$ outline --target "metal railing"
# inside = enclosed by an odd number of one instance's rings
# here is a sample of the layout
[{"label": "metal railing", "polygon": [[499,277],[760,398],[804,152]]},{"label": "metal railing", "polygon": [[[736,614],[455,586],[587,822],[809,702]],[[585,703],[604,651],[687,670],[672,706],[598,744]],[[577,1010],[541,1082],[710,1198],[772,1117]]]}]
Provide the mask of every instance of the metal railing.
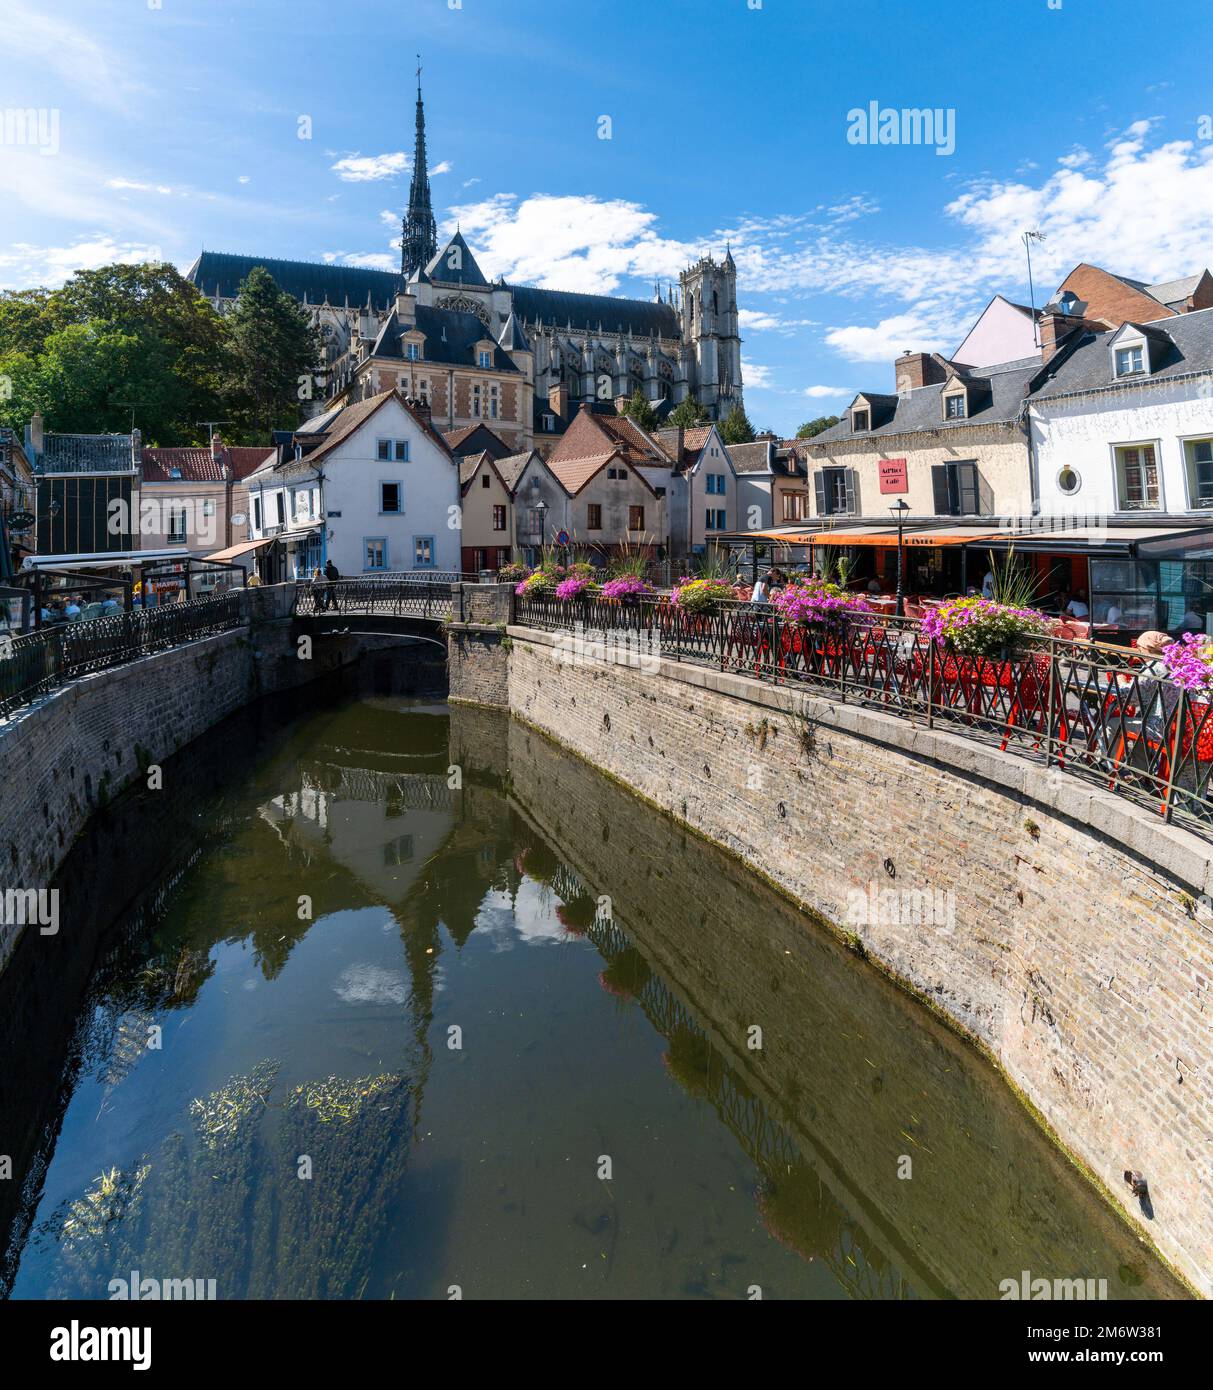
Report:
[{"label": "metal railing", "polygon": [[803,687],[931,727],[943,727],[1025,757],[1064,775],[1085,778],[1213,838],[1213,694],[1188,692],[1168,678],[1159,663],[1129,648],[1043,637],[1003,657],[962,656],[943,649],[923,636],[916,620],[863,615],[816,627],[788,621],[771,607],[725,602],[710,614],[689,615],[662,598],[627,603],[518,598],[516,623],[550,631],[566,630],[630,655],[699,663],[773,683]]},{"label": "metal railing", "polygon": [[119,614],[49,627],[14,637],[0,638],[0,714],[5,716],[69,681],[162,650],[237,627],[245,620],[239,594],[226,594],[218,597]]},{"label": "metal railing", "polygon": [[416,617],[441,621],[450,615],[452,608],[452,584],[461,580],[472,583],[476,577],[456,574],[429,574],[422,576],[379,576],[354,579],[316,580],[297,584],[292,611],[297,616],[332,614],[336,616]]}]

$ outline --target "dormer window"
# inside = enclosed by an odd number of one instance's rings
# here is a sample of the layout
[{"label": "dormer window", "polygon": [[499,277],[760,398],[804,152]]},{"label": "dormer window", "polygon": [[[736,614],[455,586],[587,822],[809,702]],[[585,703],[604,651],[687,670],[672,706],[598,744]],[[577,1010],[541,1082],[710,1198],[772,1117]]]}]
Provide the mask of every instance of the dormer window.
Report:
[{"label": "dormer window", "polygon": [[1115,349],[1115,373],[1118,379],[1145,373],[1145,352],[1143,344],[1139,343]]},{"label": "dormer window", "polygon": [[477,364],[482,369],[490,369],[492,364],[492,359],[491,352],[487,350],[480,350],[477,356]]},{"label": "dormer window", "polygon": [[964,420],[967,416],[967,401],[964,392],[949,395],[944,397],[944,419],[949,420]]},{"label": "dormer window", "polygon": [[853,432],[859,433],[866,432],[870,429],[870,409],[852,409],[852,426]]},{"label": "dormer window", "polygon": [[417,361],[421,360],[421,345],[417,342],[409,342],[406,346],[406,356],[409,361]]}]

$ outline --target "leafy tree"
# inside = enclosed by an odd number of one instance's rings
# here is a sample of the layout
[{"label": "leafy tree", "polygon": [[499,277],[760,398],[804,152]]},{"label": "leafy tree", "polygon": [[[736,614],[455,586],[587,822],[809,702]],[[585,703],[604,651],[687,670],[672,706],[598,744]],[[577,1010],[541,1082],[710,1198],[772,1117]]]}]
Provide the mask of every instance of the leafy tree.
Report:
[{"label": "leafy tree", "polygon": [[0,426],[11,428],[21,437],[25,425],[43,401],[39,387],[38,360],[32,353],[11,349],[0,352]]},{"label": "leafy tree", "polygon": [[748,443],[754,440],[754,431],[751,423],[741,406],[734,406],[720,426],[720,436],[726,445]]},{"label": "leafy tree", "polygon": [[297,424],[300,412],[299,379],[311,376],[320,360],[321,342],[305,311],[287,294],[279,289],[265,267],[254,267],[240,287],[236,303],[227,321],[229,349],[225,380],[230,398],[246,432],[264,441],[272,428]]},{"label": "leafy tree", "polygon": [[633,420],[639,427],[647,431],[655,430],[659,423],[653,408],[644,396],[641,389],[637,387],[632,396],[622,408],[622,413]]},{"label": "leafy tree", "polygon": [[668,418],[668,423],[674,426],[685,428],[692,428],[706,421],[707,413],[706,409],[697,403],[692,396],[689,395],[673,409]]},{"label": "leafy tree", "polygon": [[74,323],[49,336],[37,364],[33,391],[50,428],[66,432],[125,432],[131,428],[132,417],[152,439],[174,435],[188,412],[189,388],[169,347],[153,335],[117,329],[102,322]]},{"label": "leafy tree", "polygon": [[0,292],[0,355],[12,352],[21,352],[35,356],[40,353],[46,338],[53,329],[54,324],[50,313],[51,293],[41,288]]},{"label": "leafy tree", "polygon": [[839,417],[832,415],[819,417],[801,425],[796,434],[796,439],[808,439],[839,423]]}]

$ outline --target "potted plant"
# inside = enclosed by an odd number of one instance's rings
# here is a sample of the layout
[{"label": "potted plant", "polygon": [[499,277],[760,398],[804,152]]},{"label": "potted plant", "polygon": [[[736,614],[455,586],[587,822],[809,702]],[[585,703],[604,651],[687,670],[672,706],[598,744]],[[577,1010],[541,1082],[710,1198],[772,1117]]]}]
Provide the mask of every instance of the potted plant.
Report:
[{"label": "potted plant", "polygon": [[515,592],[517,596],[529,600],[551,597],[555,593],[558,581],[550,572],[538,568],[516,585]]},{"label": "potted plant", "polygon": [[656,590],[642,577],[629,574],[607,580],[601,587],[601,595],[604,599],[628,606],[636,605],[640,599],[653,596]]},{"label": "potted plant", "polygon": [[720,604],[735,597],[732,587],[728,583],[715,579],[682,577],[671,592],[670,601],[675,608],[684,613],[699,616],[707,616],[717,611]]},{"label": "potted plant", "polygon": [[583,574],[571,573],[557,584],[555,590],[555,597],[563,602],[586,601],[596,596],[599,591],[598,585],[590,578]]}]

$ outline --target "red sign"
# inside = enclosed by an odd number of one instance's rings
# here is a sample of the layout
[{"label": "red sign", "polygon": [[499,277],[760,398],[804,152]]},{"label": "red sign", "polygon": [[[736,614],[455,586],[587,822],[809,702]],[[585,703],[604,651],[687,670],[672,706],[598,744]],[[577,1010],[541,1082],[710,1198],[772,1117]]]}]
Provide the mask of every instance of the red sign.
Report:
[{"label": "red sign", "polygon": [[878,464],[881,494],[903,494],[908,491],[907,472],[907,460],[903,458],[881,459]]}]

